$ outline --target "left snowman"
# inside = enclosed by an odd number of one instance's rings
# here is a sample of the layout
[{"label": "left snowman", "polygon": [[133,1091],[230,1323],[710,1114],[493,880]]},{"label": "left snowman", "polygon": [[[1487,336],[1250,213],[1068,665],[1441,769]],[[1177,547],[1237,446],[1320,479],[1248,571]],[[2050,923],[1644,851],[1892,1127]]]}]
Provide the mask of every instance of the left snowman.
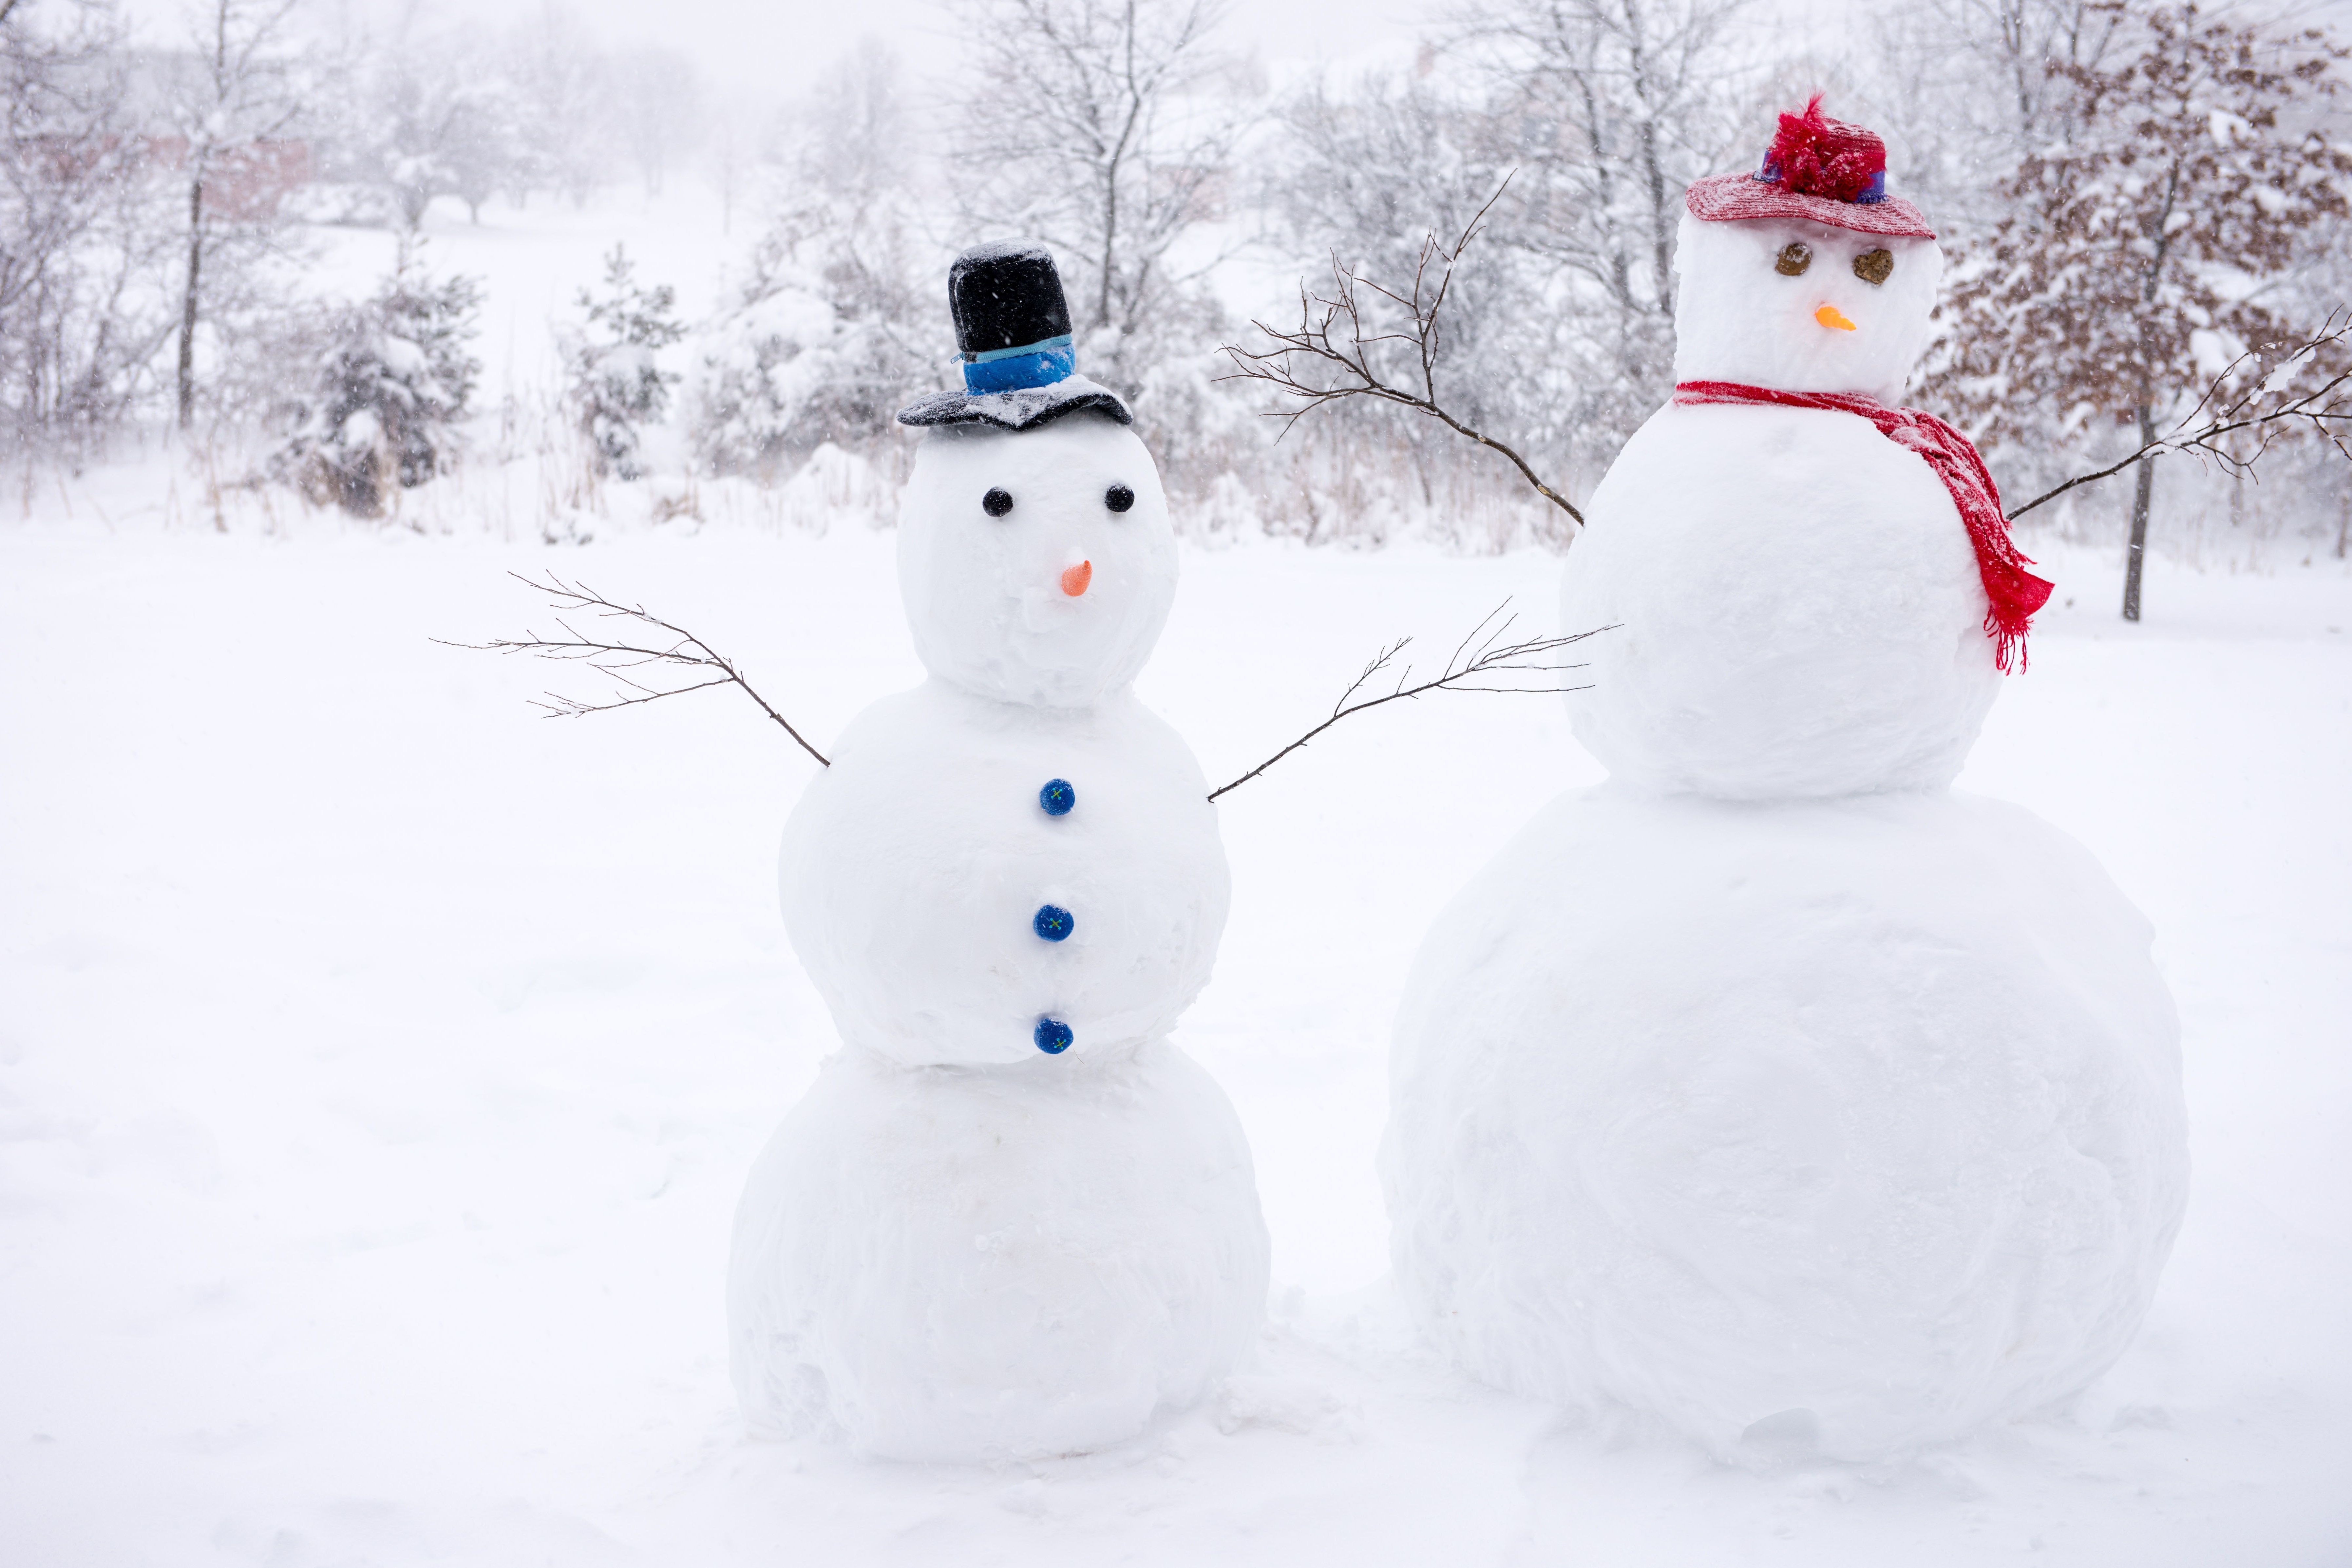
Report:
[{"label": "left snowman", "polygon": [[729,1288],[732,1373],[753,1426],[785,1435],[836,1427],[861,1454],[904,1459],[983,1462],[1089,1450],[1134,1436],[1159,1412],[1193,1405],[1245,1352],[1262,1318],[1270,1261],[1248,1147],[1227,1096],[1167,1035],[1209,976],[1229,903],[1229,879],[1205,779],[1182,740],[1132,694],[1174,597],[1176,554],[1160,479],[1118,396],[1076,374],[1066,301],[1051,256],[1041,247],[1003,243],[965,252],[948,282],[967,390],[924,398],[898,417],[926,431],[902,502],[897,561],[910,631],[929,679],[867,708],[847,729],[788,822],[780,861],[784,923],[844,1041],[757,1162],[738,1210]]}]

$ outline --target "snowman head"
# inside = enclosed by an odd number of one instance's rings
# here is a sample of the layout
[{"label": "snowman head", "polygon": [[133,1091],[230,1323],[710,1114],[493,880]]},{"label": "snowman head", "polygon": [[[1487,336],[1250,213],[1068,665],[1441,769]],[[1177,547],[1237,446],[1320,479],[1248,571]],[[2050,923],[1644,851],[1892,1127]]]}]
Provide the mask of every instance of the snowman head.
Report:
[{"label": "snowman head", "polygon": [[965,389],[928,396],[898,413],[899,422],[929,430],[903,498],[898,553],[902,591],[918,654],[933,675],[988,699],[1050,707],[1086,707],[1135,679],[1157,640],[1172,601],[1177,564],[1164,492],[1150,456],[1129,427],[1132,416],[1117,395],[1077,374],[1066,301],[1050,252],[1030,242],[999,242],[966,250],[950,268],[949,291]]},{"label": "snowman head", "polygon": [[1077,412],[1019,432],[978,422],[936,428],[925,437],[902,501],[898,545],[901,589],[917,653],[932,675],[976,694],[1003,701],[1061,708],[1087,706],[1132,681],[1150,657],[1172,604],[1178,565],[1164,492],[1150,453],[1129,428],[1097,412]]},{"label": "snowman head", "polygon": [[1801,115],[1782,114],[1780,132],[1757,174],[1715,176],[1691,186],[1678,236],[1675,374],[1678,381],[1724,381],[1788,391],[1860,394],[1893,403],[1932,333],[1930,320],[1943,258],[1922,213],[1909,203],[1885,195],[1885,147],[1874,133],[1823,116],[1817,95]]}]

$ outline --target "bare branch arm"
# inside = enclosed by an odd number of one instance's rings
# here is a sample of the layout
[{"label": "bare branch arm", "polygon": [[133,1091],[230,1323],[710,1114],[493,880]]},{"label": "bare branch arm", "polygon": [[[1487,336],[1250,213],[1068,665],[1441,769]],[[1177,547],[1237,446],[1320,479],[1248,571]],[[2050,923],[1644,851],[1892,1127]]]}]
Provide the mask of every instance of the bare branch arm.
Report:
[{"label": "bare branch arm", "polygon": [[643,695],[631,698],[618,698],[607,702],[590,704],[551,691],[544,694],[548,701],[532,700],[532,706],[542,709],[548,717],[578,717],[589,712],[614,710],[710,687],[730,684],[726,677],[719,677],[709,680],[681,688],[662,689],[643,688]]},{"label": "bare branch arm", "polygon": [[[551,596],[554,607],[568,612],[591,611],[601,617],[631,620],[667,632],[675,640],[660,647],[585,637],[559,618],[563,638],[545,638],[527,630],[523,637],[473,644],[434,638],[444,646],[569,661],[582,661],[635,689],[637,696],[617,695],[606,701],[584,701],[550,692],[551,701],[535,703],[550,717],[574,717],[635,705],[711,687],[731,684],[740,689],[814,761],[829,767],[829,761],[749,683],[737,667],[690,632],[650,614],[642,606],[613,603],[581,582],[568,584],[551,572],[544,583],[510,572],[516,581]],[[681,687],[652,687],[624,672],[649,665],[679,667],[717,672],[709,679]]]},{"label": "bare branch arm", "polygon": [[[1510,182],[1508,175],[1465,226],[1449,251],[1433,235],[1425,238],[1411,285],[1392,288],[1364,277],[1332,257],[1333,294],[1309,294],[1302,284],[1300,325],[1286,332],[1254,320],[1252,323],[1273,345],[1257,353],[1230,343],[1222,350],[1235,368],[1222,380],[1257,381],[1292,401],[1294,405],[1269,411],[1292,425],[1318,406],[1360,396],[1388,402],[1422,413],[1508,460],[1534,489],[1581,526],[1584,521],[1578,508],[1542,479],[1526,458],[1513,448],[1469,424],[1444,405],[1437,389],[1442,321],[1456,267]],[[1369,350],[1382,342],[1410,344],[1420,390],[1390,383],[1372,366]],[[1394,332],[1367,331],[1362,312],[1361,290],[1368,290],[1411,315],[1411,326]],[[1433,262],[1438,263],[1436,280],[1429,279]]]},{"label": "bare branch arm", "polygon": [[[1327,718],[1249,771],[1209,794],[1212,802],[1259,775],[1346,718],[1396,700],[1413,699],[1435,690],[1480,691],[1493,693],[1557,693],[1586,689],[1583,685],[1560,684],[1560,678],[1585,666],[1555,662],[1549,657],[1608,627],[1566,636],[1500,643],[1498,639],[1517,617],[1506,615],[1507,601],[1486,616],[1463,639],[1439,676],[1412,684],[1410,666],[1398,675],[1394,688],[1382,694],[1358,699],[1358,695],[1375,676],[1389,668],[1412,639],[1403,637],[1379,651],[1348,687]],[[1517,683],[1514,678],[1524,675],[1537,678],[1533,683]]]},{"label": "bare branch arm", "polygon": [[[2339,371],[2309,392],[2291,396],[2266,391],[2266,383],[2232,398],[2226,394],[2227,384],[2252,355],[2242,353],[2218,375],[2174,430],[2143,445],[2119,461],[2071,479],[2008,512],[2010,521],[2079,487],[2094,483],[2171,450],[2213,458],[2228,468],[2242,471],[2252,467],[2252,458],[2226,448],[2231,437],[2255,432],[2258,458],[2273,436],[2304,424],[2344,449],[2345,432],[2352,431],[2352,371]],[[2319,332],[2294,346],[2282,361],[2284,366],[2352,342],[2352,313],[2331,315]]]}]

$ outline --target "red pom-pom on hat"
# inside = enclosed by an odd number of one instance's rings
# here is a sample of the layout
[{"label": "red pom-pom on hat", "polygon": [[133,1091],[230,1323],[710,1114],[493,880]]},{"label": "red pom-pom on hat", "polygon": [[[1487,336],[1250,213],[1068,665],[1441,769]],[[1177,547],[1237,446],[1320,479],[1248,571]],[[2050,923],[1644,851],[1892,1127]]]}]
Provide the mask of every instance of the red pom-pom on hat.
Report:
[{"label": "red pom-pom on hat", "polygon": [[1936,234],[1915,205],[1885,195],[1886,150],[1883,140],[1871,131],[1827,117],[1822,110],[1822,95],[1814,94],[1801,113],[1781,113],[1776,135],[1757,173],[1712,176],[1695,183],[1686,195],[1687,210],[1702,220],[1801,219],[1872,235],[1933,239]]},{"label": "red pom-pom on hat", "polygon": [[1814,94],[1801,115],[1783,113],[1779,116],[1779,132],[1766,155],[1759,180],[1777,184],[1792,194],[1817,196],[1845,203],[1872,202],[1885,199],[1885,147],[1881,138],[1865,129],[1828,118],[1822,110],[1822,94]]}]

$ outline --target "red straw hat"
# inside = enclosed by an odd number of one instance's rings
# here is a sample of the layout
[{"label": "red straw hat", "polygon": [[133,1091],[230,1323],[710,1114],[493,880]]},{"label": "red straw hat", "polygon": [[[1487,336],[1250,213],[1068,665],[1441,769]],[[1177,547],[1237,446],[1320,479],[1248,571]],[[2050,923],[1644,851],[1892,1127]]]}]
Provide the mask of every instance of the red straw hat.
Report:
[{"label": "red straw hat", "polygon": [[1699,219],[1717,222],[1765,218],[1808,220],[1865,234],[1929,239],[1937,237],[1922,213],[1911,203],[1885,195],[1885,151],[1883,140],[1868,130],[1825,117],[1817,93],[1801,115],[1780,114],[1778,133],[1757,173],[1727,174],[1700,179],[1687,189],[1687,209]]}]

